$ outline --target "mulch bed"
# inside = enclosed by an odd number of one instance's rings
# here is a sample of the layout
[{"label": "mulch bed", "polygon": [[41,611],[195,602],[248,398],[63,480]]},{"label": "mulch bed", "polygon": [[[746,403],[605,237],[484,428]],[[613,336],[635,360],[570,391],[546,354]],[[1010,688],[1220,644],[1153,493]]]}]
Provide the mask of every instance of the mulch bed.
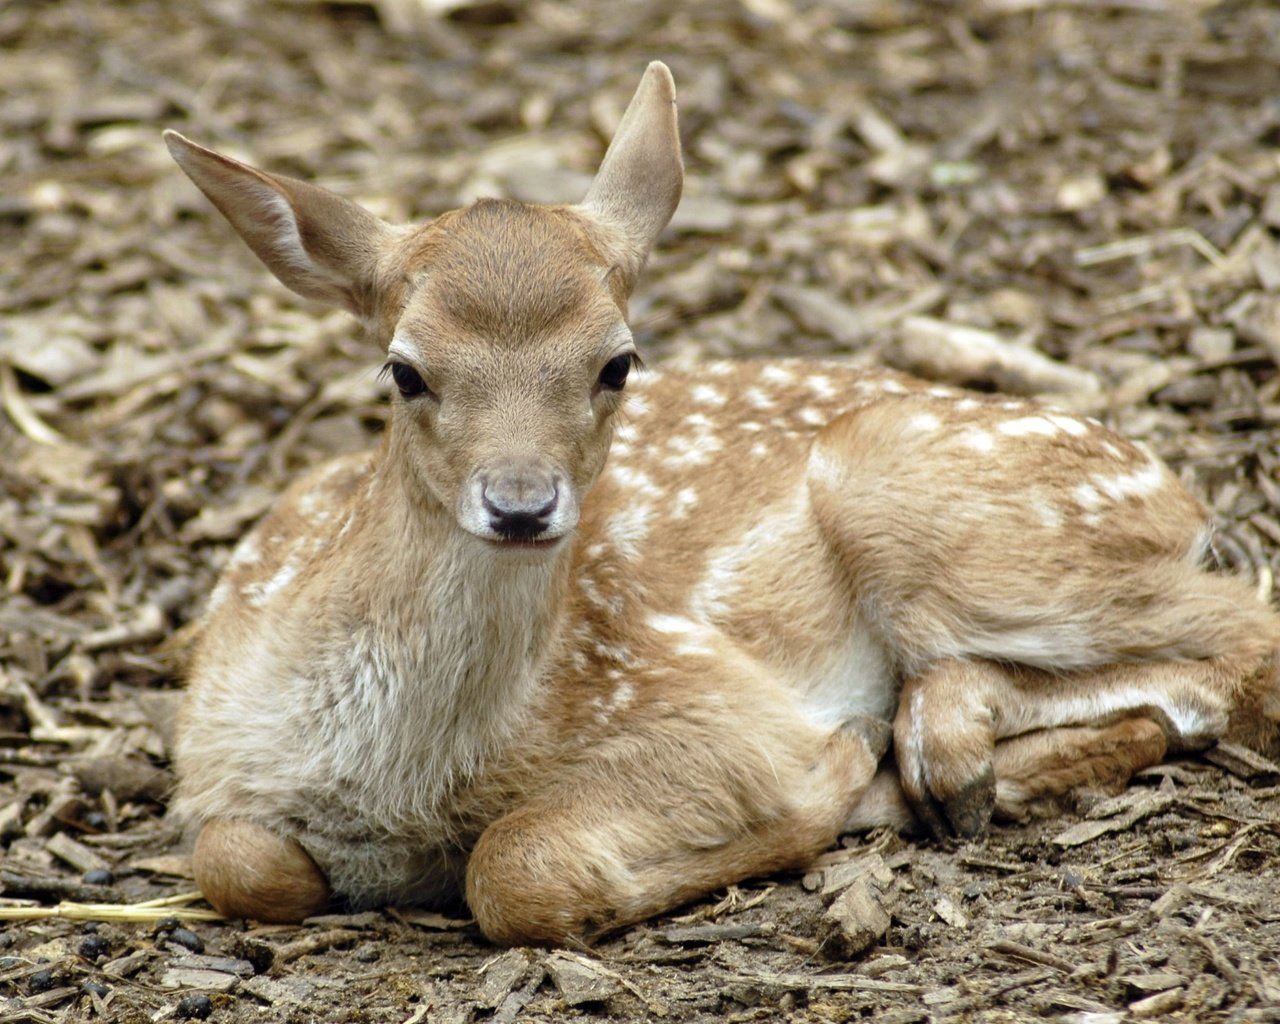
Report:
[{"label": "mulch bed", "polygon": [[[888,834],[851,841],[805,876],[754,881],[582,951],[494,950],[469,923],[411,909],[329,917],[290,929],[201,919],[179,837],[162,816],[170,779],[164,750],[182,662],[181,626],[197,615],[233,542],[302,466],[371,443],[384,414],[377,362],[345,315],[309,307],[269,279],[169,160],[158,135],[167,126],[264,166],[322,182],[392,219],[426,218],[481,193],[544,201],[578,200],[647,59],[668,60],[679,84],[689,177],[685,199],[632,308],[647,362],[724,355],[839,353],[973,386],[1047,396],[1149,442],[1220,516],[1219,559],[1268,587],[1280,564],[1280,12],[1270,0],[971,0],[967,2],[768,0],[370,0],[363,2],[68,0],[0,8],[0,914],[0,1006],[0,1020],[440,1021],[587,1020],[1131,1020],[1280,1020],[1280,782],[1272,765],[1225,753],[1146,771],[1125,794],[959,844],[912,843]],[[884,935],[856,953],[841,918],[858,886],[888,915]],[[78,921],[72,903],[131,906]]]}]

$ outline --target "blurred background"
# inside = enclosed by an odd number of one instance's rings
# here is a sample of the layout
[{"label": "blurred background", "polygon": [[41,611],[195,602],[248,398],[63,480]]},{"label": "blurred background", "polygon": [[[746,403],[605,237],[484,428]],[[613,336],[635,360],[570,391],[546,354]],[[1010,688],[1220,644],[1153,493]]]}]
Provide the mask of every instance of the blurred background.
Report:
[{"label": "blurred background", "polygon": [[[560,202],[578,200],[648,59],[667,60],[677,77],[689,174],[686,195],[632,309],[647,358],[839,352],[984,386],[1054,394],[1155,442],[1237,526],[1232,558],[1259,561],[1275,540],[1276,357],[1280,357],[1280,10],[1268,2],[978,0],[965,4],[878,0],[574,0],[394,0],[172,3],[10,4],[0,14],[0,381],[3,385],[1,530],[10,613],[48,609],[99,629],[129,618],[139,601],[159,602],[165,623],[188,616],[230,540],[263,508],[285,474],[330,452],[366,445],[379,420],[378,353],[365,350],[345,314],[306,306],[272,281],[169,160],[158,135],[165,126],[268,168],[318,181],[393,220],[424,219],[481,194]],[[1028,345],[1065,365],[1019,360]]]},{"label": "blurred background", "polygon": [[[234,541],[300,466],[371,442],[381,423],[380,353],[366,349],[347,315],[307,305],[272,280],[168,158],[159,133],[169,126],[253,164],[320,182],[392,220],[425,219],[482,194],[549,202],[579,199],[648,60],[666,60],[677,78],[688,173],[686,195],[637,292],[633,313],[646,361],[763,354],[839,354],[989,389],[1048,395],[1150,442],[1220,514],[1219,553],[1226,564],[1265,574],[1280,564],[1280,8],[1271,0],[700,0],[204,0],[70,0],[54,4],[20,2],[0,6],[0,752],[34,769],[100,747],[163,762],[161,737],[130,709],[136,693],[173,684],[172,665],[153,646],[197,613]],[[0,836],[22,844],[58,789],[0,774]],[[154,813],[160,788],[134,805],[139,823]]]}]

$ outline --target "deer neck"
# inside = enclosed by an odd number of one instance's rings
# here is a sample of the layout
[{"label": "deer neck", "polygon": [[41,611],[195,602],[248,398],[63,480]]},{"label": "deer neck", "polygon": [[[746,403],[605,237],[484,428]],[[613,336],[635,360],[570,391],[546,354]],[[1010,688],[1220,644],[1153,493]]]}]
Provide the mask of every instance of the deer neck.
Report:
[{"label": "deer neck", "polygon": [[449,509],[408,482],[410,476],[389,466],[385,446],[375,461],[368,490],[352,514],[365,519],[358,534],[369,539],[357,556],[362,562],[353,591],[355,614],[353,649],[362,664],[354,667],[367,699],[382,702],[398,720],[384,724],[399,736],[407,759],[431,758],[439,780],[470,776],[519,729],[538,694],[547,665],[562,642],[568,587],[572,537],[551,552],[503,550],[462,530]]}]

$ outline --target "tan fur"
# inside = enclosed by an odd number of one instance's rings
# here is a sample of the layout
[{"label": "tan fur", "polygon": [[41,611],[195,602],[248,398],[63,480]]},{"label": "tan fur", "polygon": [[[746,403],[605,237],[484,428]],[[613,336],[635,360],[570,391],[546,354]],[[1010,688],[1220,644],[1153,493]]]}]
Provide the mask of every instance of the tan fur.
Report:
[{"label": "tan fur", "polygon": [[[484,931],[498,942],[572,942],[618,927],[749,875],[802,864],[847,828],[919,820],[939,831],[972,832],[1073,788],[1116,785],[1166,751],[1208,745],[1258,709],[1273,708],[1279,621],[1241,582],[1202,569],[1206,514],[1156,458],[1092,421],[832,361],[713,363],[677,372],[633,373],[622,391],[607,383],[610,365],[633,350],[625,302],[649,248],[679,199],[681,167],[670,74],[650,67],[583,205],[549,208],[486,200],[417,228],[389,228],[336,196],[247,167],[170,134],[173,155],[278,276],[298,290],[351,308],[409,389],[392,397],[387,433],[377,451],[321,465],[293,486],[235,551],[200,626],[176,756],[181,781],[173,810],[198,827],[197,881],[228,912],[285,920],[311,912],[330,892],[350,904],[468,899]],[[877,767],[893,723],[900,783]],[[273,903],[287,878],[301,879],[303,896]]]},{"label": "tan fur", "polygon": [[242,820],[216,818],[205,822],[193,849],[193,868],[206,898],[225,916],[284,922],[297,921],[324,911],[330,897],[327,881],[314,862],[297,841],[284,838],[270,829]]}]

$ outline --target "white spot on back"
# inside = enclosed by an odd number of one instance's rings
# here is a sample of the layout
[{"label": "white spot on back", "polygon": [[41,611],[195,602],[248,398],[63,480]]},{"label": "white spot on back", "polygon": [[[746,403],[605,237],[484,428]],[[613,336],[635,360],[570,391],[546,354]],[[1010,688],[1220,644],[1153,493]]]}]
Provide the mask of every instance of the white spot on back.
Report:
[{"label": "white spot on back", "polygon": [[262,554],[256,533],[250,533],[237,545],[226,566],[228,570],[256,564],[261,560]]},{"label": "white spot on back", "polygon": [[211,615],[220,607],[224,604],[230,594],[230,585],[227,579],[222,578],[215,587],[206,605],[204,613],[205,617]]},{"label": "white spot on back", "polygon": [[1102,498],[1098,491],[1088,483],[1082,483],[1073,490],[1073,498],[1082,509],[1089,512],[1095,511],[1102,506]]},{"label": "white spot on back", "polygon": [[589,603],[596,607],[607,611],[615,615],[621,614],[623,607],[623,600],[617,595],[607,596],[601,592],[597,583],[592,577],[585,574],[579,577],[578,586]]},{"label": "white spot on back", "polygon": [[1045,418],[1060,429],[1073,436],[1080,437],[1088,433],[1088,427],[1083,422],[1076,418],[1056,413],[1048,413]]},{"label": "white spot on back", "polygon": [[270,601],[273,596],[288,586],[296,576],[298,571],[298,566],[292,558],[285,562],[269,580],[252,583],[244,588],[243,593],[250,603],[256,607],[261,607]]},{"label": "white spot on back", "polygon": [[743,394],[744,399],[754,408],[763,410],[775,406],[775,400],[761,389],[757,387],[753,387],[746,390]]},{"label": "white spot on back", "polygon": [[1007,436],[1019,436],[1038,435],[1048,437],[1054,436],[1059,432],[1059,428],[1045,416],[1029,416],[1017,419],[1005,421],[999,424],[996,429]]},{"label": "white spot on back", "polygon": [[727,399],[723,392],[708,384],[698,384],[693,387],[691,394],[692,398],[697,402],[715,407],[721,407],[726,403]]},{"label": "white spot on back", "polygon": [[675,519],[686,519],[691,508],[698,502],[698,495],[695,489],[691,487],[686,487],[678,491],[673,499],[670,516]]},{"label": "white spot on back", "polygon": [[829,376],[819,374],[808,377],[806,383],[809,389],[819,398],[828,399],[835,397],[837,392]]},{"label": "white spot on back", "polygon": [[681,638],[675,649],[679,654],[712,654],[713,649],[710,643],[716,635],[715,630],[685,617],[663,613],[652,613],[646,621],[650,628],[661,634]]},{"label": "white spot on back", "polygon": [[716,437],[704,436],[699,438],[675,437],[668,440],[667,447],[672,450],[662,461],[667,468],[677,469],[706,464],[710,462],[713,455],[724,446]]},{"label": "white spot on back", "polygon": [[1163,465],[1154,461],[1133,472],[1113,477],[1103,477],[1096,474],[1092,479],[1097,488],[1113,501],[1119,501],[1131,497],[1142,497],[1160,490],[1164,485],[1165,479]]},{"label": "white spot on back", "polygon": [[648,537],[653,510],[651,505],[637,503],[631,505],[609,518],[607,529],[608,536],[622,556],[630,560],[636,559],[640,553],[640,547]]},{"label": "white spot on back", "polygon": [[1049,529],[1058,529],[1063,523],[1062,511],[1052,504],[1041,494],[1033,494],[1030,504],[1043,526]]},{"label": "white spot on back", "polygon": [[647,623],[651,629],[664,634],[682,634],[694,632],[700,628],[697,623],[685,617],[664,613],[653,613],[648,618]]},{"label": "white spot on back", "polygon": [[784,386],[794,383],[795,373],[791,368],[777,364],[771,364],[763,367],[760,372],[760,378],[772,384]]},{"label": "white spot on back", "polygon": [[996,445],[995,440],[989,432],[975,427],[970,427],[963,431],[958,438],[960,443],[973,450],[984,454],[994,451]]},{"label": "white spot on back", "polygon": [[615,482],[635,495],[647,498],[655,498],[661,496],[663,492],[644,471],[627,466],[614,464],[608,468],[609,475]]},{"label": "white spot on back", "polygon": [[930,433],[938,429],[940,425],[939,417],[931,413],[919,413],[912,416],[908,421],[907,425],[908,429],[915,433]]}]

